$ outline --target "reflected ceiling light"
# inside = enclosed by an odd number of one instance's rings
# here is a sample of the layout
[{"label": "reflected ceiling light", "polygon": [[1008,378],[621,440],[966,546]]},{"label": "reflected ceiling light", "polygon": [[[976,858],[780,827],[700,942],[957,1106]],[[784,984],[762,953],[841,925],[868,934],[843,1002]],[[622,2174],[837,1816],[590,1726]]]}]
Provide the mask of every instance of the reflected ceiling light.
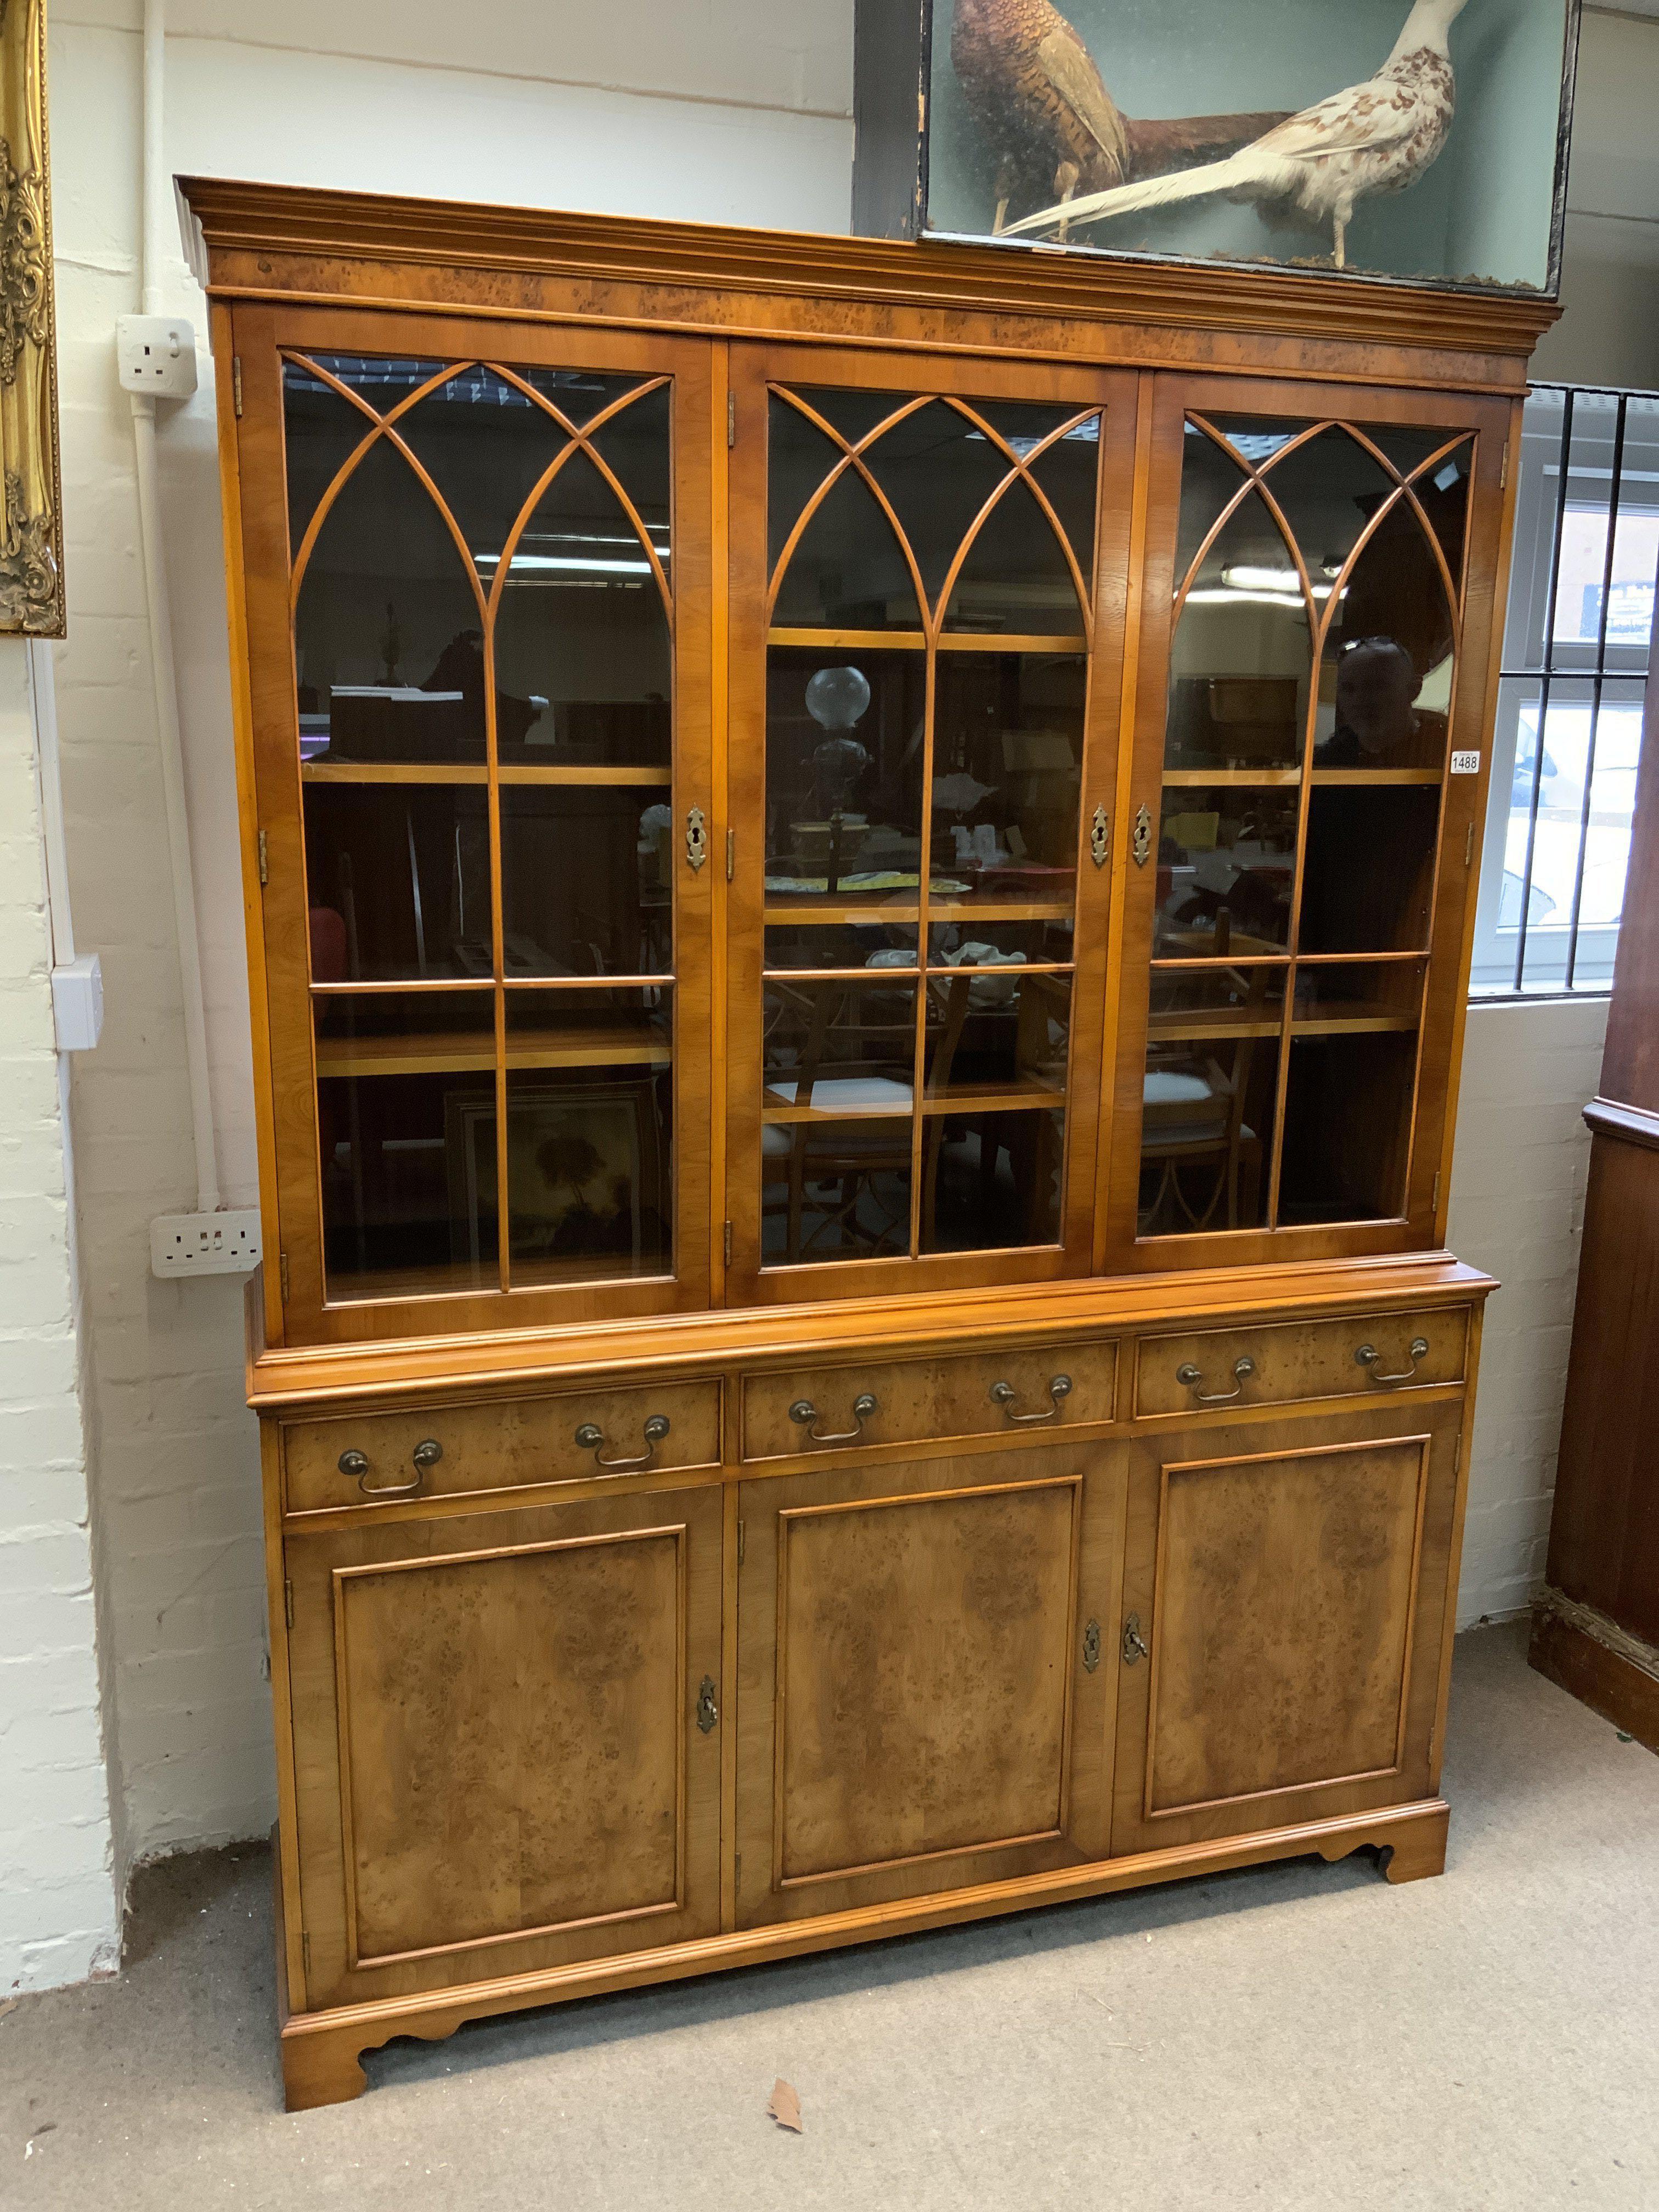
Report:
[{"label": "reflected ceiling light", "polygon": [[1301,597],[1300,577],[1292,570],[1240,563],[1228,565],[1222,569],[1222,583],[1239,591],[1282,592]]},{"label": "reflected ceiling light", "polygon": [[[574,571],[585,574],[650,574],[652,566],[647,561],[614,560],[589,557],[519,554],[513,556],[513,571]],[[480,568],[499,565],[501,556],[495,553],[483,553],[474,556]]]}]

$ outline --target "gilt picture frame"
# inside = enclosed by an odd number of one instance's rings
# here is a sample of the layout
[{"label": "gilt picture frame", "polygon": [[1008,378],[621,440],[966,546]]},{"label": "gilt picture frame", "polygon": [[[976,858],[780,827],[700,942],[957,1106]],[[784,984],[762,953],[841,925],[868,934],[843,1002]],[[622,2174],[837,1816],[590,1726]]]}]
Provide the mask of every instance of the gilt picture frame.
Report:
[{"label": "gilt picture frame", "polygon": [[856,0],[853,229],[860,234],[1128,260],[1340,273],[1346,281],[1556,299],[1559,291],[1581,0],[1358,0],[1339,9],[1310,0]]},{"label": "gilt picture frame", "polygon": [[46,0],[0,0],[0,633],[43,637],[62,636],[65,617],[62,554],[62,517],[47,127]]}]

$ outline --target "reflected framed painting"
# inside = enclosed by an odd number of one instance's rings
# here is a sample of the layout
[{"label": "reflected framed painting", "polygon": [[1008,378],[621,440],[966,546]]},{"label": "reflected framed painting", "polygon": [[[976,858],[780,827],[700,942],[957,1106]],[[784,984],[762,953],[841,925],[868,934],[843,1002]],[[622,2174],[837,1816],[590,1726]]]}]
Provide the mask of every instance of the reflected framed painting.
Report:
[{"label": "reflected framed painting", "polygon": [[866,235],[992,241],[1005,247],[1306,270],[1366,280],[1557,295],[1580,0],[857,0],[854,230]]}]

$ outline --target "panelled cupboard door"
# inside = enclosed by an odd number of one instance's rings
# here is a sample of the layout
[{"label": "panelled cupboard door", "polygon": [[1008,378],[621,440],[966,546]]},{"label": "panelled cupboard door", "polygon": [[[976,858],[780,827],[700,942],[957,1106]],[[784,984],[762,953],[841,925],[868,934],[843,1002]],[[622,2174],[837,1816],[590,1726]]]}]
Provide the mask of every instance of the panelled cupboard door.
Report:
[{"label": "panelled cupboard door", "polygon": [[727,1130],[728,1299],[749,1304],[1086,1273],[1091,1246],[1137,385],[1132,376],[1048,364],[737,344],[732,349]]},{"label": "panelled cupboard door", "polygon": [[1121,1447],[1044,1448],[749,1483],[741,1489],[738,1610],[738,1923],[745,1926],[814,1916],[1098,1859],[1107,1851],[1124,1488]]},{"label": "panelled cupboard door", "polygon": [[1431,1795],[1433,1737],[1455,1565],[1460,1410],[1402,1407],[1355,1418],[1198,1429],[1132,1446],[1113,1847],[1118,1856],[1278,1827]]},{"label": "panelled cupboard door", "polygon": [[1139,618],[1128,878],[1110,1160],[1104,1164],[1097,1259],[1104,1273],[1286,1261],[1433,1245],[1455,1039],[1463,992],[1490,748],[1488,685],[1510,405],[1453,394],[1160,375],[1155,381]]},{"label": "panelled cupboard door", "polygon": [[711,374],[707,344],[654,335],[264,303],[234,310],[241,408],[234,434],[233,615],[246,626],[247,678],[240,715],[246,812],[258,827],[246,866],[259,920],[255,1030],[269,1036],[271,1188],[270,1337],[293,1344],[628,1316],[708,1303],[709,1279],[712,507]]},{"label": "panelled cupboard door", "polygon": [[301,1887],[311,2006],[352,2002],[526,1972],[714,1933],[719,1924],[721,1502],[715,1486],[506,1513],[382,1523],[288,1542],[294,1625],[289,1638]]}]

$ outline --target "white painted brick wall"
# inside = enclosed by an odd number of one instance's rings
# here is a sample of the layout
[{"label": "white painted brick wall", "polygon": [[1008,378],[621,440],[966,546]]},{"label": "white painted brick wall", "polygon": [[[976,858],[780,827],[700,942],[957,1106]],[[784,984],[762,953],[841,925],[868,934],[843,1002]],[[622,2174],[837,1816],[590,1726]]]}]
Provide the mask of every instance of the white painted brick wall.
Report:
[{"label": "white painted brick wall", "polygon": [[1578,1267],[1589,1142],[1581,1108],[1597,1091],[1607,1013],[1605,1000],[1473,1006],[1468,1018],[1449,1211],[1449,1242],[1458,1255],[1496,1275],[1504,1286],[1488,1303],[1472,1452],[1459,1625],[1524,1608],[1543,1575]]},{"label": "white painted brick wall", "polygon": [[33,703],[26,645],[0,638],[0,1993],[51,1986],[113,1968],[118,1929],[108,1773],[105,1757],[63,1100],[51,1005],[51,929],[46,899]]}]

